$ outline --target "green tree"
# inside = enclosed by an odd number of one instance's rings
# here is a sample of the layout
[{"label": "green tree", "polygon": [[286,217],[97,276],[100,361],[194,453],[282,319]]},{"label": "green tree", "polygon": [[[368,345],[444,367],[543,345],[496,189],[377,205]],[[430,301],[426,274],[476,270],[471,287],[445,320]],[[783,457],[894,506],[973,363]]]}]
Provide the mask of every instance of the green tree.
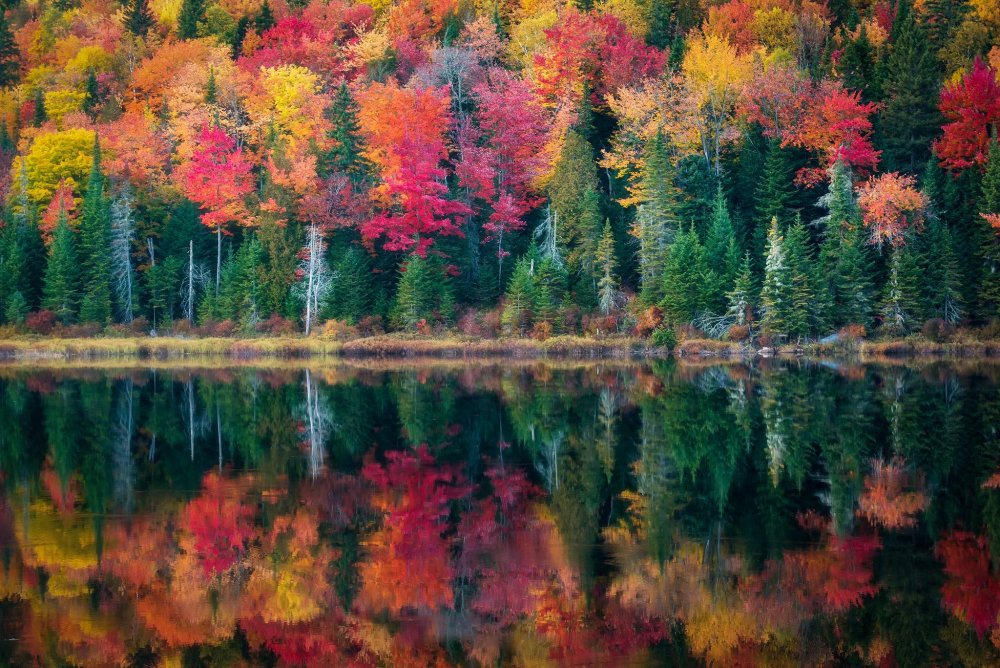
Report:
[{"label": "green tree", "polygon": [[639,244],[640,297],[647,303],[656,303],[661,296],[662,278],[667,245],[673,241],[679,227],[678,212],[680,193],[675,183],[675,174],[663,134],[659,130],[645,145],[639,184],[635,197],[637,205],[635,231]]},{"label": "green tree", "polygon": [[331,128],[327,135],[332,142],[332,147],[323,157],[321,168],[324,174],[345,173],[356,179],[363,174],[363,162],[361,156],[363,142],[357,118],[357,106],[346,83],[342,81],[326,113]]},{"label": "green tree", "polygon": [[763,171],[754,196],[755,224],[753,237],[743,240],[747,248],[752,248],[752,256],[762,258],[765,252],[766,240],[771,220],[777,218],[780,224],[788,222],[789,206],[793,193],[793,167],[787,151],[776,139],[769,142]]},{"label": "green tree", "polygon": [[37,128],[44,124],[48,119],[45,102],[44,90],[40,87],[35,90],[33,103],[33,107],[32,125]]},{"label": "green tree", "polygon": [[95,139],[91,172],[82,208],[80,227],[79,257],[83,292],[80,307],[80,321],[106,325],[111,321],[110,219],[110,202],[105,190],[105,179],[101,170],[101,155],[99,145]]},{"label": "green tree", "polygon": [[921,294],[927,317],[940,318],[952,324],[956,324],[961,320],[963,311],[963,299],[961,289],[961,273],[950,231],[933,209],[926,230],[920,239],[922,251],[919,258],[922,290]]},{"label": "green tree", "polygon": [[49,250],[49,255],[45,273],[43,307],[52,311],[63,324],[70,324],[75,317],[77,302],[77,286],[79,282],[79,268],[77,264],[74,233],[69,226],[65,211],[60,211],[57,223]]},{"label": "green tree", "polygon": [[534,258],[527,254],[519,259],[510,278],[505,296],[505,302],[502,314],[502,324],[505,330],[511,333],[524,336],[531,324],[532,312],[536,297],[536,293],[533,274],[534,270]]},{"label": "green tree", "polygon": [[787,230],[783,244],[788,279],[790,283],[786,311],[784,320],[788,336],[803,338],[816,331],[819,315],[815,309],[815,292],[813,288],[813,263],[809,247],[809,234],[798,216],[795,221]]},{"label": "green tree", "polygon": [[239,58],[242,54],[243,44],[251,26],[251,19],[247,16],[242,16],[238,20],[234,29],[231,43],[231,55],[234,60]]},{"label": "green tree", "polygon": [[195,39],[198,35],[198,24],[204,20],[206,7],[204,0],[183,0],[177,21],[178,38],[183,39]]},{"label": "green tree", "polygon": [[599,185],[593,149],[585,137],[576,131],[570,131],[567,135],[549,187],[549,195],[557,224],[558,239],[572,284],[571,290],[578,294],[581,284],[590,284],[592,293],[594,256],[603,218],[601,211],[598,189]]},{"label": "green tree", "polygon": [[138,37],[144,38],[154,23],[154,17],[149,4],[149,0],[130,0],[126,6],[124,18],[124,24],[127,30]]},{"label": "green tree", "polygon": [[727,294],[727,313],[737,325],[750,326],[754,321],[758,303],[758,297],[749,253],[746,253],[735,279],[732,288]]},{"label": "green tree", "polygon": [[717,274],[718,281],[710,301],[711,308],[717,311],[725,304],[725,296],[732,286],[740,267],[740,254],[725,196],[720,185],[717,189],[711,224],[705,243],[707,265]]},{"label": "green tree", "polygon": [[913,10],[904,3],[900,3],[900,13],[906,16],[897,17],[894,28],[895,36],[888,57],[882,61],[881,87],[884,99],[877,118],[877,137],[882,153],[884,169],[914,173],[921,167],[930,155],[931,141],[939,130],[941,119],[937,104],[940,80],[936,59],[931,50],[927,48],[928,40],[926,32],[916,20]]},{"label": "green tree", "polygon": [[17,84],[20,79],[21,67],[21,54],[8,23],[5,12],[0,12],[0,87],[5,89]]},{"label": "green tree", "polygon": [[793,296],[791,273],[788,266],[784,245],[784,238],[780,232],[777,217],[773,217],[768,234],[763,283],[760,300],[762,313],[761,324],[764,331],[771,335],[780,335],[788,332],[790,323],[788,317],[791,308]]},{"label": "green tree", "polygon": [[846,40],[841,58],[838,62],[838,71],[842,72],[843,79],[845,86],[851,90],[861,91],[863,98],[869,102],[878,98],[878,82],[876,74],[876,64],[878,60],[878,50],[869,38],[866,24],[862,21],[857,38]]},{"label": "green tree", "polygon": [[871,275],[871,265],[868,248],[864,242],[859,225],[855,225],[846,232],[841,243],[837,265],[835,313],[839,315],[840,324],[858,324],[867,327],[871,321],[873,305]]},{"label": "green tree", "polygon": [[673,326],[691,322],[706,309],[708,300],[706,293],[706,285],[714,285],[715,278],[707,264],[703,248],[693,226],[686,232],[680,233],[669,249],[663,277],[663,298],[661,304],[666,318]]},{"label": "green tree", "polygon": [[373,301],[372,270],[368,255],[365,251],[357,246],[352,245],[347,251],[342,254],[334,266],[334,278],[328,300],[326,311],[328,317],[344,320],[353,324],[372,312]]},{"label": "green tree", "polygon": [[254,21],[254,28],[258,35],[262,35],[276,24],[273,12],[269,4],[268,0],[264,1]]},{"label": "green tree", "polygon": [[609,314],[614,306],[614,299],[618,286],[617,278],[615,274],[616,266],[614,238],[609,220],[606,220],[601,238],[598,244],[596,254],[596,261],[599,273],[598,284],[598,301],[601,312],[605,315]]},{"label": "green tree", "polygon": [[[980,318],[1000,318],[1000,230],[995,229],[981,216],[978,221],[980,242],[980,253],[983,260],[979,290]],[[982,180],[979,211],[985,214],[1000,214],[1000,142],[995,139],[991,142],[986,170]]]},{"label": "green tree", "polygon": [[213,105],[217,103],[218,99],[217,82],[214,67],[209,66],[209,76],[205,86],[204,97],[204,103],[207,105]]},{"label": "green tree", "polygon": [[921,321],[921,306],[919,284],[919,268],[913,252],[909,245],[892,247],[890,259],[889,276],[884,287],[882,299],[879,308],[882,330],[898,336],[905,335],[914,330]]},{"label": "green tree", "polygon": [[454,302],[451,285],[439,261],[434,258],[423,258],[417,255],[410,255],[402,268],[395,301],[391,316],[393,323],[398,327],[411,330],[421,321],[447,320],[451,318]]},{"label": "green tree", "polygon": [[89,69],[85,83],[85,96],[82,105],[82,110],[87,114],[93,118],[96,114],[100,101],[100,92],[96,75],[93,69]]}]

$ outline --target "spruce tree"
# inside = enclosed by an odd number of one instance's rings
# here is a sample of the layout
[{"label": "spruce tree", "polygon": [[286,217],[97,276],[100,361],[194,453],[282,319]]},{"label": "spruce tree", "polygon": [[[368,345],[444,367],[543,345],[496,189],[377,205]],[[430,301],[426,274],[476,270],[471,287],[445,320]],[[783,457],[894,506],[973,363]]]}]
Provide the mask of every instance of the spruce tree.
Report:
[{"label": "spruce tree", "polygon": [[783,244],[787,276],[790,283],[784,320],[788,336],[801,338],[809,336],[817,327],[818,315],[815,310],[815,295],[812,284],[813,278],[812,260],[809,248],[809,236],[800,218],[797,217],[795,222],[788,228]]},{"label": "spruce tree", "polygon": [[62,324],[70,324],[75,319],[77,302],[77,286],[79,282],[79,268],[77,264],[74,234],[70,227],[64,211],[60,211],[56,227],[54,231],[45,272],[43,307],[53,312]]},{"label": "spruce tree", "polygon": [[275,25],[275,20],[272,9],[269,4],[268,0],[264,1],[254,21],[254,27],[257,34],[262,36],[267,31]]},{"label": "spruce tree", "polygon": [[726,294],[731,287],[740,268],[740,256],[733,226],[724,194],[720,185],[717,189],[711,224],[705,243],[705,252],[708,265],[718,277],[715,293],[710,300],[710,307],[717,312],[724,306]]},{"label": "spruce tree", "polygon": [[663,298],[661,303],[665,318],[674,326],[691,322],[707,308],[706,286],[714,284],[715,279],[707,264],[703,249],[693,225],[687,232],[680,233],[669,249],[663,277]]},{"label": "spruce tree", "polygon": [[639,184],[634,198],[637,204],[635,232],[639,242],[639,265],[641,297],[645,303],[656,303],[661,296],[663,267],[666,248],[673,241],[679,226],[678,210],[680,194],[675,182],[674,170],[663,134],[660,130],[645,144]]},{"label": "spruce tree", "polygon": [[373,299],[372,270],[368,255],[363,249],[352,245],[339,259],[335,265],[334,272],[335,277],[331,288],[326,316],[346,321],[351,324],[355,324],[364,317],[372,313]]},{"label": "spruce tree", "polygon": [[593,293],[593,275],[594,255],[603,220],[598,192],[599,184],[593,149],[588,140],[577,131],[571,130],[566,137],[549,186],[549,195],[554,215],[558,216],[557,239],[571,282],[571,289],[581,301],[581,287],[586,289],[588,283]]},{"label": "spruce tree", "polygon": [[[26,309],[24,297],[19,288],[22,280],[22,274],[25,268],[18,237],[20,232],[13,217],[8,210],[5,223],[0,232],[0,315],[8,322],[19,322],[17,310],[24,304]],[[14,317],[7,316],[8,310]]]},{"label": "spruce tree", "polygon": [[878,98],[879,94],[876,73],[876,64],[878,60],[878,50],[870,40],[865,22],[860,24],[858,37],[846,40],[841,57],[837,65],[838,70],[842,73],[844,84],[848,89],[861,91],[863,98],[867,101],[872,101]]},{"label": "spruce tree", "polygon": [[961,319],[963,311],[963,299],[961,289],[961,275],[950,232],[939,215],[932,211],[926,230],[920,239],[922,251],[919,257],[922,289],[921,294],[927,318],[941,318],[951,324],[957,324]]},{"label": "spruce tree", "polygon": [[538,259],[533,273],[535,290],[534,314],[536,322],[543,322],[550,323],[554,320],[556,312],[565,296],[566,288],[566,280],[565,269],[554,257],[544,256],[538,251]]},{"label": "spruce tree", "polygon": [[82,104],[82,108],[84,112],[93,118],[100,103],[100,93],[96,75],[93,69],[88,69],[85,85],[85,96]]},{"label": "spruce tree", "polygon": [[610,221],[606,220],[604,226],[602,235],[597,247],[596,260],[599,275],[598,282],[598,303],[601,311],[604,315],[608,315],[614,306],[614,299],[618,286],[615,273],[616,265],[614,238],[610,224]]},{"label": "spruce tree", "polygon": [[[994,229],[981,215],[977,220],[982,272],[978,291],[980,317],[984,319],[1000,318],[1000,230]],[[982,181],[979,211],[984,214],[1000,214],[1000,142],[995,138],[991,141],[986,169]]]},{"label": "spruce tree", "polygon": [[205,8],[205,0],[183,0],[178,17],[177,29],[179,39],[193,39],[197,37],[199,24],[204,20]]},{"label": "spruce tree", "polygon": [[0,11],[0,88],[6,89],[17,84],[20,79],[21,67],[21,54],[6,18],[5,12]]},{"label": "spruce tree", "polygon": [[877,118],[877,141],[882,150],[883,170],[916,173],[930,155],[931,141],[938,132],[941,124],[938,102],[940,79],[934,54],[927,47],[927,34],[917,22],[913,10],[901,3],[900,12],[906,15],[896,19],[895,38],[890,48],[889,57],[882,61],[881,89],[884,100]]},{"label": "spruce tree", "polygon": [[48,119],[46,108],[44,90],[41,88],[36,88],[34,95],[34,107],[32,119],[32,125],[37,128],[44,124]]},{"label": "spruce tree", "polygon": [[361,154],[363,143],[357,118],[357,106],[346,83],[342,82],[333,98],[332,104],[328,107],[327,118],[330,122],[330,130],[326,136],[331,140],[332,147],[321,160],[321,169],[324,174],[346,173],[356,180],[363,174],[363,162]]},{"label": "spruce tree", "polygon": [[209,66],[209,75],[206,83],[204,95],[204,103],[207,105],[213,105],[217,103],[218,99],[217,82],[214,67]]},{"label": "spruce tree", "polygon": [[846,231],[840,245],[839,261],[837,265],[837,277],[835,311],[839,316],[839,324],[858,324],[868,328],[872,315],[872,288],[870,276],[871,268],[868,251],[861,234],[860,222]]},{"label": "spruce tree", "polygon": [[908,245],[892,247],[890,259],[889,276],[884,287],[882,299],[879,308],[881,319],[881,328],[887,333],[898,336],[905,335],[914,330],[921,321],[920,294],[918,285],[919,279],[919,270],[914,254]]},{"label": "spruce tree", "polygon": [[91,172],[81,213],[79,254],[81,283],[83,290],[80,306],[80,321],[105,325],[109,323],[111,318],[110,231],[110,203],[105,190],[105,180],[101,170],[101,157],[99,145],[95,138]]},{"label": "spruce tree", "polygon": [[152,11],[149,4],[149,0],[130,0],[127,5],[125,11],[124,22],[126,29],[134,35],[138,37],[144,38],[154,23],[154,19]]},{"label": "spruce tree", "polygon": [[24,269],[21,273],[18,288],[30,309],[40,307],[43,290],[43,273],[41,269],[45,264],[47,252],[38,224],[37,211],[28,194],[28,179],[25,161],[21,159],[18,173],[12,222],[17,231],[17,237],[21,262]]},{"label": "spruce tree", "polygon": [[784,239],[780,232],[777,217],[773,217],[767,237],[767,250],[765,258],[764,275],[760,301],[762,315],[761,324],[763,331],[772,336],[779,336],[788,332],[789,323],[788,315],[792,299],[792,284],[784,247]]},{"label": "spruce tree", "polygon": [[771,220],[777,218],[780,224],[787,222],[790,202],[793,194],[793,170],[787,149],[783,148],[776,139],[769,142],[763,173],[754,196],[755,224],[755,231],[752,238],[744,239],[745,247],[752,249],[752,257],[762,258],[765,251],[766,240]]},{"label": "spruce tree", "polygon": [[505,302],[502,317],[502,324],[506,332],[522,336],[526,334],[531,324],[532,311],[536,298],[535,286],[532,274],[534,269],[533,260],[528,254],[520,258],[516,265],[510,279],[505,296]]},{"label": "spruce tree", "polygon": [[748,252],[744,258],[733,284],[732,288],[727,294],[727,315],[731,317],[736,324],[742,326],[751,326],[755,319],[758,301],[758,297],[754,280],[752,265]]},{"label": "spruce tree", "polygon": [[231,55],[234,60],[238,59],[242,54],[243,44],[251,26],[251,19],[247,16],[242,16],[239,19],[234,30],[231,43]]}]

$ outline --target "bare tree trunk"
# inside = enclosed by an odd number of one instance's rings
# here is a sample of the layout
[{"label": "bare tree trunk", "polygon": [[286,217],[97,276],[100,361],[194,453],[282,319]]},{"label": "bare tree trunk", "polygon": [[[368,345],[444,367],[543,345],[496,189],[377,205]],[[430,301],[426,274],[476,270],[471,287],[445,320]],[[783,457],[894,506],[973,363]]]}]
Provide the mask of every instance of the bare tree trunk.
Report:
[{"label": "bare tree trunk", "polygon": [[[188,283],[188,298],[187,303],[188,309],[187,316],[189,323],[193,324],[194,298],[193,264],[193,240],[189,240],[189,260]],[[216,291],[218,291],[218,283],[217,285]]]},{"label": "bare tree trunk", "polygon": [[221,222],[217,227],[217,251],[216,274],[215,296],[218,297],[220,288],[221,268]]}]

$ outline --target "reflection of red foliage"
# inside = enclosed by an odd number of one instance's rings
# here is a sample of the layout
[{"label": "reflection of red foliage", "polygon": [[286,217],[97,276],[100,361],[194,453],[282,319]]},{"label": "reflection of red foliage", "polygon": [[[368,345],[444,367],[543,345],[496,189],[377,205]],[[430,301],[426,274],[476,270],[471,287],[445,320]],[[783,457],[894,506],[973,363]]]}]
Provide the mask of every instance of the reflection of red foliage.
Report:
[{"label": "reflection of red foliage", "polygon": [[872,474],[865,477],[865,489],[859,501],[858,514],[888,529],[897,529],[915,526],[917,521],[916,516],[926,508],[930,501],[928,496],[922,491],[923,483],[922,476],[908,470],[903,458],[895,457],[888,463],[877,460],[872,462]]},{"label": "reflection of red foliage", "polygon": [[335,619],[321,618],[307,623],[291,624],[264,621],[258,616],[241,619],[241,627],[252,641],[262,643],[275,654],[280,665],[302,666],[323,665],[345,665],[345,661],[335,641],[337,634],[335,630],[339,621]]},{"label": "reflection of red foliage", "polygon": [[193,537],[195,551],[206,577],[223,573],[236,563],[248,543],[254,536],[253,518],[254,514],[253,507],[242,502],[240,488],[215,473],[208,473],[203,480],[204,492],[189,503],[182,513],[181,524]]},{"label": "reflection of red foliage", "polygon": [[943,538],[936,544],[935,553],[944,564],[944,571],[948,578],[942,589],[943,604],[945,608],[972,627],[981,638],[996,623],[1000,609],[1000,580],[992,572],[987,538],[963,531],[954,531]]}]

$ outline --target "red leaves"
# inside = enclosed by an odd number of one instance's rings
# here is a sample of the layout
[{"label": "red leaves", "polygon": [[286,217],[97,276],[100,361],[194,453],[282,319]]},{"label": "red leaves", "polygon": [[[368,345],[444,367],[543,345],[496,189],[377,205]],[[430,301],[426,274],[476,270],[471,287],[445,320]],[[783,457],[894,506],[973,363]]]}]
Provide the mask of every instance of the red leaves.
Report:
[{"label": "red leaves", "polygon": [[253,165],[244,155],[241,148],[237,147],[235,140],[218,126],[209,126],[202,129],[196,139],[196,149],[190,161],[185,165],[181,175],[183,188],[186,195],[204,210],[201,220],[204,225],[211,227],[221,226],[230,221],[235,221],[244,225],[251,224],[250,215],[242,199],[254,189],[252,174]]},{"label": "red leaves", "polygon": [[902,246],[905,242],[907,233],[912,230],[919,230],[923,224],[928,204],[926,196],[916,188],[916,179],[911,176],[906,176],[893,172],[871,178],[859,191],[858,203],[863,215],[864,224],[870,230],[870,240],[873,245],[880,246],[887,243],[892,246]]},{"label": "red leaves", "polygon": [[944,572],[949,577],[942,588],[942,605],[957,617],[972,627],[981,638],[990,628],[996,626],[1000,612],[1000,580],[994,574],[990,564],[989,545],[986,538],[964,531],[954,531],[943,538],[936,544],[935,553],[944,565]]},{"label": "red leaves", "polygon": [[836,86],[820,99],[805,116],[800,132],[788,142],[819,153],[822,169],[799,173],[798,180],[807,183],[814,183],[825,177],[825,170],[839,160],[862,175],[872,172],[878,165],[880,154],[871,144],[872,123],[869,117],[878,109],[875,103],[862,103],[860,92],[852,92]]},{"label": "red leaves", "polygon": [[255,534],[253,524],[254,508],[242,502],[240,489],[214,473],[208,473],[203,480],[204,491],[187,505],[181,516],[181,524],[192,536],[196,556],[206,577],[222,574],[235,564]]},{"label": "red leaves", "polygon": [[997,80],[997,72],[977,58],[971,70],[963,76],[960,82],[946,86],[941,92],[939,108],[948,122],[942,126],[943,136],[933,145],[942,165],[950,169],[959,170],[975,165],[982,166],[986,163],[991,135],[1000,129],[1000,84]]}]

